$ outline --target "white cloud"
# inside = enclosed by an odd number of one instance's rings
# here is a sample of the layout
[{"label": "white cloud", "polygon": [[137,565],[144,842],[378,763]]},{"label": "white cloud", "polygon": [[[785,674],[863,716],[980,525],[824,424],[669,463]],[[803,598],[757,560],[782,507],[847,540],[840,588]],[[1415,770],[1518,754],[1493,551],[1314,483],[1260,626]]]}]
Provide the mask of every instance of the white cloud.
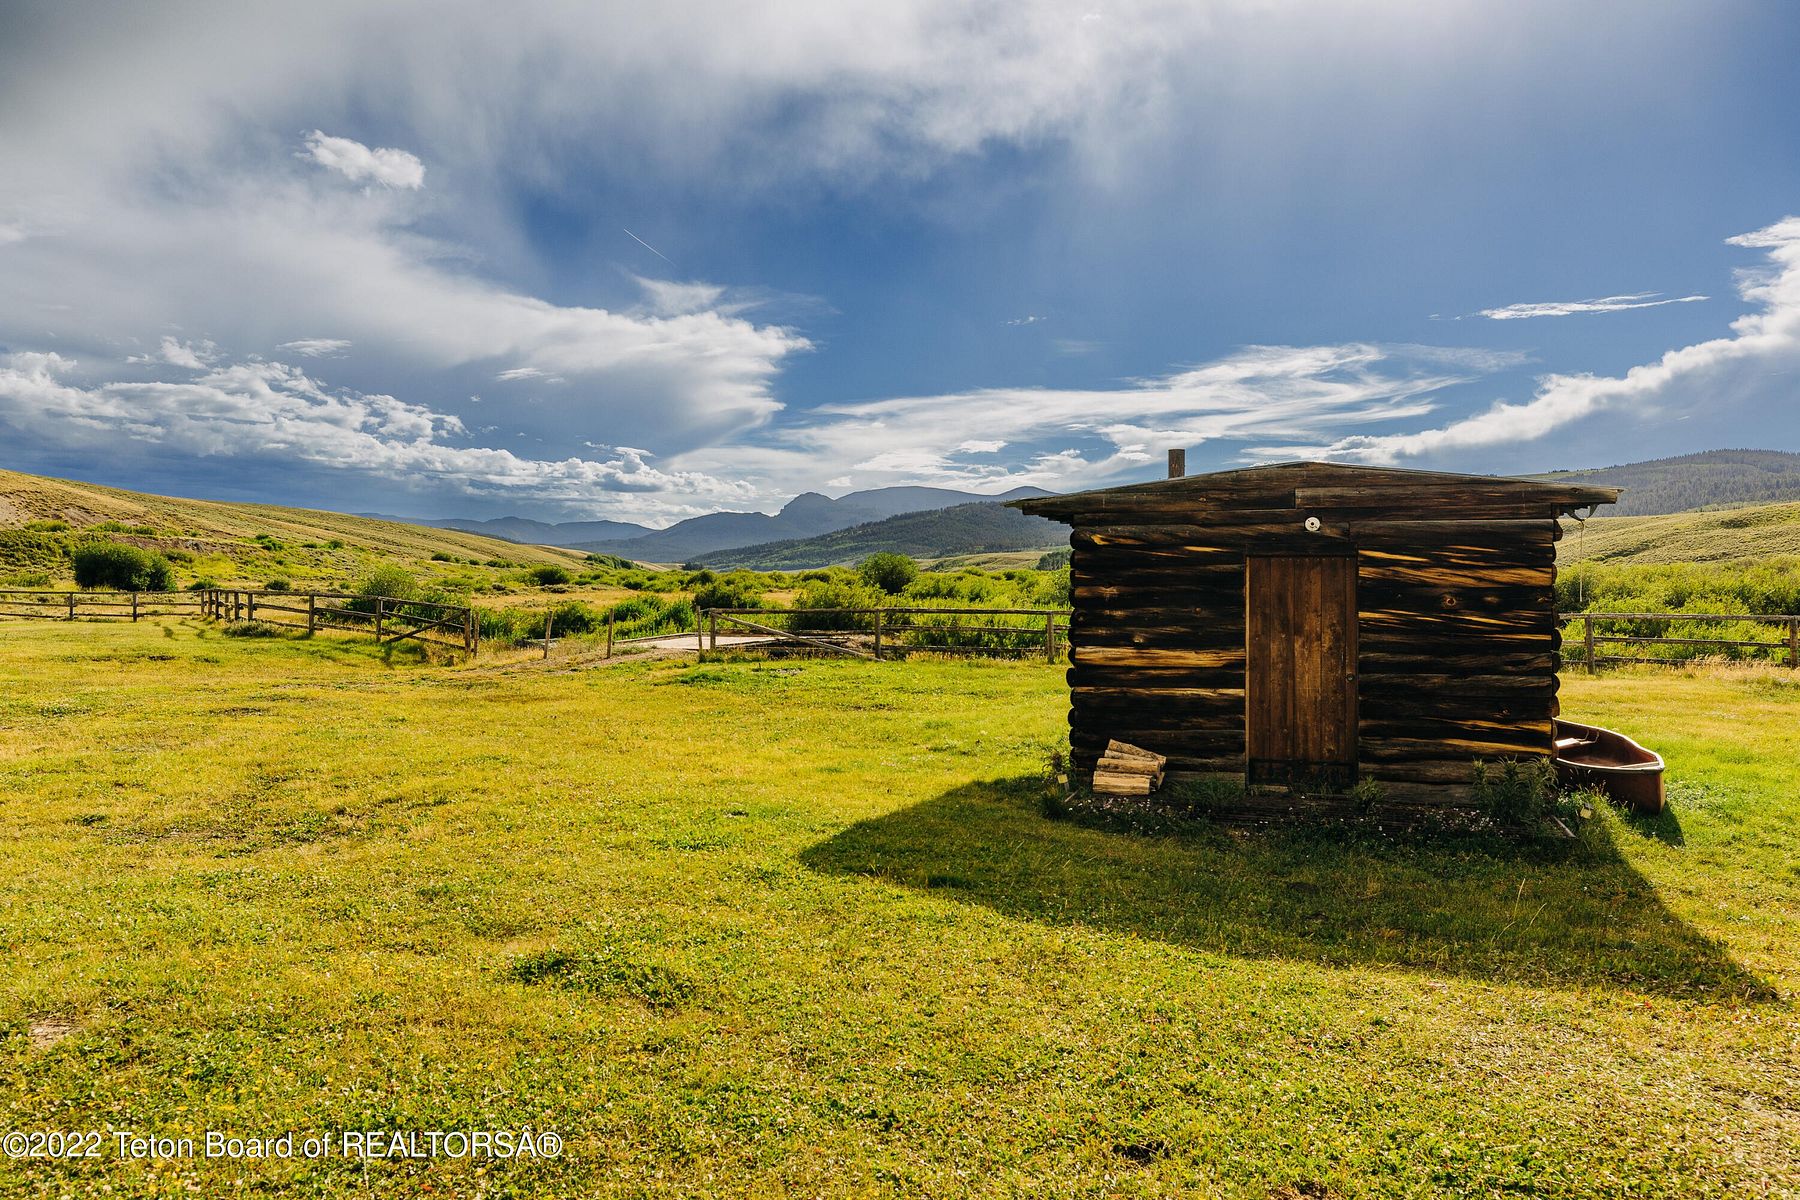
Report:
[{"label": "white cloud", "polygon": [[1028,315],[1024,317],[1009,319],[1004,322],[1007,326],[1028,326],[1045,321],[1047,318],[1037,315]]},{"label": "white cloud", "polygon": [[1005,447],[1008,443],[1003,440],[985,440],[974,439],[961,442],[955,449],[961,453],[996,453]]},{"label": "white cloud", "polygon": [[1767,268],[1739,274],[1739,295],[1759,308],[1733,321],[1731,335],[1668,351],[1655,362],[1638,365],[1617,378],[1584,374],[1551,374],[1540,380],[1535,397],[1525,402],[1498,402],[1481,413],[1435,428],[1408,434],[1382,435],[1354,434],[1323,445],[1289,445],[1261,451],[1272,456],[1323,456],[1383,464],[1533,442],[1601,413],[1621,417],[1637,424],[1656,416],[1675,419],[1712,415],[1726,408],[1764,405],[1772,413],[1792,406],[1791,376],[1800,363],[1800,217],[1791,216],[1760,230],[1728,239],[1728,244],[1767,252]]},{"label": "white cloud", "polygon": [[309,358],[338,357],[354,344],[348,339],[324,338],[306,338],[283,343],[278,348],[296,353]]},{"label": "white cloud", "polygon": [[1647,292],[1574,301],[1513,304],[1503,307],[1481,310],[1478,315],[1495,320],[1510,320],[1614,312],[1655,307],[1673,304],[1706,301],[1711,297],[1697,294],[1671,298],[1655,299],[1663,293]]},{"label": "white cloud", "polygon": [[676,282],[633,276],[634,280],[646,293],[651,311],[663,316],[677,316],[719,308],[725,289],[719,285],[702,282]]},{"label": "white cloud", "polygon": [[[1435,410],[1434,393],[1518,361],[1517,357],[1489,351],[1349,344],[1314,347],[1251,346],[1213,362],[1114,389],[997,388],[826,406],[728,446],[701,449],[679,456],[681,465],[706,472],[734,469],[788,491],[806,487],[821,463],[852,462],[862,484],[924,483],[994,492],[1023,484],[1057,487],[1092,485],[1149,462],[1170,445],[1194,447],[1216,440],[1300,436],[1419,417]],[[1061,443],[1056,451],[1027,451],[1022,462],[972,462],[959,456],[986,446],[1038,446]]]},{"label": "white cloud", "polygon": [[[59,354],[27,352],[0,357],[0,420],[46,445],[116,449],[120,442],[181,458],[208,457],[295,462],[471,495],[512,495],[529,501],[580,504],[596,512],[610,508],[653,514],[689,512],[696,501],[740,504],[755,496],[751,486],[691,472],[668,472],[649,466],[644,451],[617,446],[609,459],[535,460],[499,448],[450,444],[468,437],[458,418],[388,396],[327,388],[298,369],[284,364],[253,361],[217,366],[198,378],[179,382],[72,382],[80,364]],[[611,493],[645,494],[632,500]]]},{"label": "white cloud", "polygon": [[521,381],[545,377],[546,373],[538,368],[528,366],[501,371],[494,376],[497,381]]},{"label": "white cloud", "polygon": [[187,343],[170,336],[162,336],[157,351],[145,355],[128,357],[127,361],[134,364],[161,363],[194,370],[202,370],[217,358],[217,347],[210,341]]},{"label": "white cloud", "polygon": [[302,156],[343,175],[353,182],[372,182],[388,188],[417,189],[423,187],[424,165],[416,156],[406,151],[393,148],[371,148],[352,139],[330,136],[315,130],[306,135]]}]

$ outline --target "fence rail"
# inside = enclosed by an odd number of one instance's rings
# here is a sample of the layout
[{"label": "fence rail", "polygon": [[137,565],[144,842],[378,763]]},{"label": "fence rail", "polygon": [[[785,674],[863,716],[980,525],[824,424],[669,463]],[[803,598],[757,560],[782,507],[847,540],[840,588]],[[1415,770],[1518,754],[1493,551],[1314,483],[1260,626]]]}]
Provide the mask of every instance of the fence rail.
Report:
[{"label": "fence rail", "polygon": [[200,612],[199,593],[190,592],[60,591],[48,590],[0,589],[0,617],[72,620],[88,619],[138,620],[147,617],[189,614]]},{"label": "fence rail", "polygon": [[[1781,662],[1791,669],[1800,669],[1800,615],[1743,614],[1586,612],[1561,615],[1559,621],[1566,627],[1581,622],[1579,661],[1591,675],[1604,663],[1673,664],[1703,655],[1707,650],[1724,650],[1728,656],[1745,661]],[[1775,627],[1776,636],[1766,639],[1727,635],[1724,630],[1712,635],[1685,636],[1668,628],[1679,623],[1727,625],[1742,623]],[[1635,646],[1670,648],[1669,652],[1634,655],[1601,653],[1602,646]],[[1676,647],[1696,652],[1682,654]]]},{"label": "fence rail", "polygon": [[[429,601],[339,593],[307,593],[220,589],[202,590],[202,614],[222,621],[252,621],[314,633],[323,628],[371,634],[378,643],[390,645],[406,639],[459,649],[471,655],[478,653],[480,637],[479,622],[472,608]],[[266,615],[270,613],[287,614],[288,619]]]},{"label": "fence rail", "polygon": [[325,629],[371,634],[384,645],[408,639],[458,649],[473,655],[479,650],[479,623],[471,607],[381,596],[369,597],[354,594],[209,588],[186,592],[133,592],[0,590],[0,617],[137,621],[147,617],[190,615],[229,622],[256,622],[313,633]]},{"label": "fence rail", "polygon": [[1070,609],[900,607],[873,608],[751,609],[707,609],[698,614],[697,649],[718,649],[720,635],[746,634],[786,645],[873,659],[899,659],[913,653],[1010,656],[1019,657],[1041,655],[1054,662],[1067,643]]},{"label": "fence rail", "polygon": [[[475,655],[480,649],[480,622],[474,608],[433,602],[330,592],[295,592],[216,588],[185,592],[66,591],[0,588],[0,619],[131,620],[188,614],[232,622],[252,621],[310,632],[326,629],[368,634],[384,645],[410,639]],[[1069,643],[1070,609],[894,607],[873,608],[707,609],[698,614],[694,633],[696,649],[718,648],[720,635],[746,634],[769,644],[875,659],[894,659],[917,653],[1043,657],[1054,662]],[[1754,614],[1582,612],[1561,615],[1558,622],[1567,630],[1579,623],[1579,649],[1571,653],[1574,637],[1564,635],[1565,662],[1580,664],[1590,674],[1609,663],[1678,663],[1716,650],[1741,661],[1777,662],[1800,670],[1800,614]],[[1700,633],[1671,629],[1682,623],[1739,627]],[[1643,654],[1610,653],[1609,647],[1643,647]],[[1757,627],[1768,628],[1772,637],[1742,636]],[[619,641],[667,640],[670,634]],[[613,640],[610,619],[606,634],[609,656]]]}]

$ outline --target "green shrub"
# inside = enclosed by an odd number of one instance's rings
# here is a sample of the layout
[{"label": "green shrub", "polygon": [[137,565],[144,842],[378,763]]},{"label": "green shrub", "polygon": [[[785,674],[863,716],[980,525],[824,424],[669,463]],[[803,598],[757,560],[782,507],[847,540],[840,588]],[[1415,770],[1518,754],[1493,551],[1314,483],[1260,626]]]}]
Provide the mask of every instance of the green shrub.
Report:
[{"label": "green shrub", "polygon": [[0,530],[0,567],[60,570],[67,560],[68,552],[63,539],[51,533],[16,530]]},{"label": "green shrub", "polygon": [[570,571],[559,565],[543,565],[531,569],[527,574],[528,579],[539,586],[566,585],[572,582],[573,577]]},{"label": "green shrub", "polygon": [[276,592],[288,592],[291,588],[291,582],[285,578],[276,578],[268,581],[265,585],[265,590]]},{"label": "green shrub", "polygon": [[21,571],[11,573],[0,577],[5,586],[15,588],[49,588],[52,584],[52,578],[48,573],[41,571]]},{"label": "green shrub", "polygon": [[95,542],[76,547],[71,556],[76,583],[80,588],[113,588],[129,591],[169,591],[174,587],[173,569],[168,560],[160,554],[124,544],[109,542]]},{"label": "green shrub", "polygon": [[917,565],[911,558],[901,554],[890,552],[880,552],[869,557],[860,564],[859,573],[864,581],[890,595],[899,595],[917,578],[919,573]]},{"label": "green shrub", "polygon": [[763,590],[759,579],[751,573],[739,571],[707,581],[694,592],[692,602],[695,609],[754,609],[763,607]]},{"label": "green shrub", "polygon": [[552,633],[559,635],[576,636],[591,633],[602,628],[605,623],[605,614],[580,601],[570,601],[559,605],[553,610]]},{"label": "green shrub", "polygon": [[1507,758],[1495,762],[1476,761],[1473,775],[1475,803],[1490,819],[1503,826],[1533,830],[1543,818],[1553,811],[1557,793],[1554,767],[1548,758]]},{"label": "green shrub", "polygon": [[431,561],[448,563],[457,561],[454,557],[444,552],[433,552],[430,557]]},{"label": "green shrub", "polygon": [[332,538],[324,543],[324,548],[332,550],[341,550],[345,548],[345,543],[342,539]]},{"label": "green shrub", "polygon": [[23,526],[24,531],[35,532],[56,532],[69,530],[71,526],[67,521],[56,519],[41,519],[28,522]]},{"label": "green shrub", "polygon": [[387,565],[374,569],[358,586],[356,590],[359,596],[371,599],[382,596],[403,600],[410,600],[418,597],[419,590],[417,582],[409,571],[395,565]]},{"label": "green shrub", "polygon": [[[877,608],[889,602],[886,593],[858,582],[829,578],[807,583],[801,589],[794,604],[794,608],[836,610]],[[830,611],[810,614],[796,618],[800,628],[825,631],[873,629],[873,614],[865,612]]]}]

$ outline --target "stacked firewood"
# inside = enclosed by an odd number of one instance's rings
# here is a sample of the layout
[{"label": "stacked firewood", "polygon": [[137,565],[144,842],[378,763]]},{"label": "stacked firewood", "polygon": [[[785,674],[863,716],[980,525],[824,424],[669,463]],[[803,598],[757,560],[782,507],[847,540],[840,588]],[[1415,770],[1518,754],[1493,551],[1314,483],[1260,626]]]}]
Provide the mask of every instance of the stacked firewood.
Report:
[{"label": "stacked firewood", "polygon": [[1112,739],[1095,767],[1092,786],[1094,793],[1125,796],[1148,796],[1163,782],[1167,757]]}]

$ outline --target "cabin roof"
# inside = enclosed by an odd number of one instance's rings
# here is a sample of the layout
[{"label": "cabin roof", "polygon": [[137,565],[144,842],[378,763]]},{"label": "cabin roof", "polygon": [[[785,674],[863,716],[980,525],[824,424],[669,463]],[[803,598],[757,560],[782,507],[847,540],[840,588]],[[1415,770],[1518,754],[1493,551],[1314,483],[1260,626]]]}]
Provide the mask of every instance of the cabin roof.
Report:
[{"label": "cabin roof", "polygon": [[1541,480],[1302,461],[1244,468],[1061,495],[1010,501],[1008,505],[1033,515],[1074,523],[1144,514],[1190,511],[1201,517],[1208,511],[1232,509],[1291,509],[1313,511],[1452,511],[1462,515],[1541,513],[1545,519],[1617,500],[1620,489]]}]

